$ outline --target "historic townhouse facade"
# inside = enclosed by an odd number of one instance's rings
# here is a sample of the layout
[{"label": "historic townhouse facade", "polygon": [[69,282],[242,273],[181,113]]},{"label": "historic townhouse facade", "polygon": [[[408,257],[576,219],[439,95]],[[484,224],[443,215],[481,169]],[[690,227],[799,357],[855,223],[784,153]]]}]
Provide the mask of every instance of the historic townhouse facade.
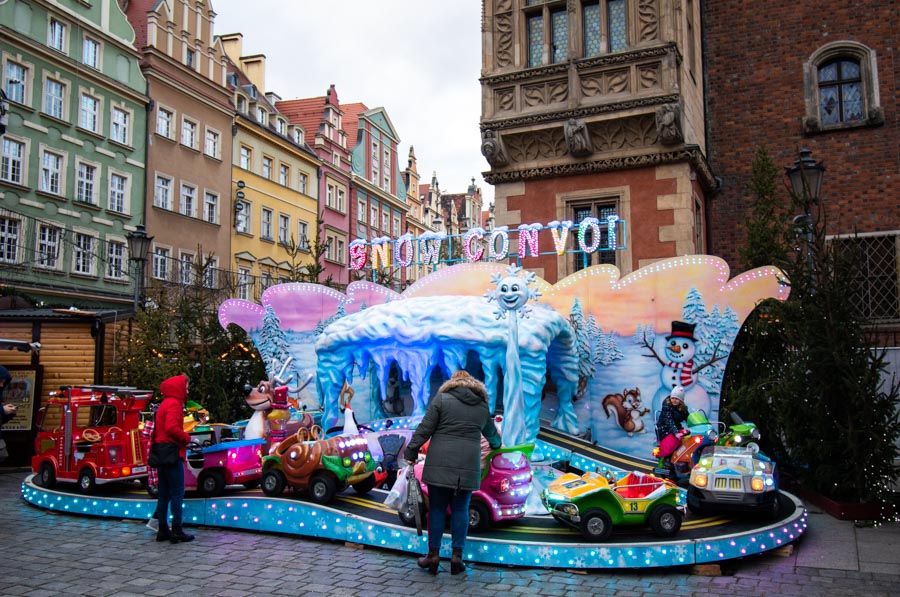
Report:
[{"label": "historic townhouse facade", "polygon": [[[368,109],[363,103],[346,105],[345,125],[350,139],[356,141],[351,153],[352,176],[351,181],[351,237],[372,241],[379,238],[398,239],[405,231],[408,208],[406,184],[400,170],[398,157],[399,137],[384,108]],[[379,268],[388,279],[382,278],[381,283],[400,289],[407,279],[406,268],[397,266],[391,257],[390,268],[381,263]]]},{"label": "historic townhouse facade", "polygon": [[[495,224],[515,230],[518,225],[568,220],[577,223],[590,216],[601,222],[601,246],[606,244],[608,218],[613,215],[626,222],[627,244],[616,251],[599,251],[585,261],[583,254],[556,255],[549,236],[540,238],[542,257],[530,257],[522,264],[553,283],[592,263],[613,263],[625,274],[663,257],[706,252],[705,235],[707,202],[717,184],[706,159],[699,2],[692,0],[489,0],[483,3],[482,152],[491,167],[484,178],[495,187]],[[514,233],[510,250],[517,250]]]},{"label": "historic townhouse facade", "polygon": [[276,106],[296,128],[294,133],[301,137],[305,135],[321,162],[315,183],[319,200],[318,207],[322,225],[318,232],[320,241],[327,243],[323,263],[324,269],[319,281],[323,283],[330,279],[331,283],[343,288],[352,280],[347,264],[351,228],[350,197],[351,178],[350,151],[352,147],[349,135],[345,129],[345,112],[340,103],[335,87],[331,85],[324,96],[309,98],[277,101]]},{"label": "historic townhouse facade", "polygon": [[[403,173],[403,179],[406,187],[408,208],[404,232],[411,234],[415,239],[433,229],[425,222],[425,208],[419,194],[420,190],[418,167],[414,147],[410,146],[408,154],[407,166]],[[423,264],[413,263],[407,270],[407,283],[411,284],[425,276],[431,269]]]},{"label": "historic townhouse facade", "polygon": [[292,279],[314,260],[310,248],[317,242],[316,218],[318,213],[316,179],[320,160],[303,140],[303,134],[276,108],[279,98],[274,92],[265,92],[265,55],[243,56],[240,33],[221,37],[226,51],[235,65],[229,69],[229,81],[237,108],[234,131],[232,180],[235,197],[231,268],[237,275],[237,297],[258,302],[260,293],[269,286]]},{"label": "historic townhouse facade", "polygon": [[129,308],[135,281],[129,266],[126,237],[141,223],[145,179],[146,83],[138,64],[139,56],[133,46],[133,31],[117,3],[109,0],[95,2],[69,1],[14,1],[0,2],[0,58],[2,62],[2,88],[8,100],[10,111],[0,154],[0,284],[27,296],[39,305],[102,309]]},{"label": "historic townhouse facade", "polygon": [[167,2],[152,0],[133,0],[127,3],[127,14],[135,31],[135,44],[141,51],[141,68],[146,78],[151,104],[148,114],[146,202],[144,217],[147,232],[153,239],[145,273],[150,283],[170,283],[189,284],[198,276],[204,276],[206,285],[228,286],[221,270],[229,267],[231,248],[231,218],[233,203],[231,183],[232,125],[234,114],[227,82],[227,60],[220,41],[214,36],[214,10],[206,0],[178,0]]},{"label": "historic townhouse facade", "polygon": [[726,0],[704,3],[705,60],[708,83],[709,156],[715,172],[723,181],[721,190],[710,205],[710,252],[725,257],[734,269],[738,264],[738,248],[746,241],[744,227],[736,225],[747,216],[752,155],[764,145],[775,164],[792,167],[800,149],[809,149],[811,158],[826,167],[818,201],[809,205],[813,216],[825,209],[828,236],[834,241],[862,249],[866,257],[859,275],[863,290],[857,298],[860,312],[879,327],[889,345],[898,346],[900,331],[900,184],[898,177],[898,84],[900,65],[892,58],[896,52],[897,2],[871,1],[855,3],[852,10],[823,1],[767,6],[765,11],[749,10],[744,2]]}]

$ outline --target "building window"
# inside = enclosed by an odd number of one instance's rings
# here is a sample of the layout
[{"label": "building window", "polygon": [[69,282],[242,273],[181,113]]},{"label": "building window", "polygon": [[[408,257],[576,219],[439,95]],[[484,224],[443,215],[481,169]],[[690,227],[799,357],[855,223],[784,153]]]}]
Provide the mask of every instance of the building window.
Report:
[{"label": "building window", "polygon": [[82,94],[80,105],[79,126],[83,129],[96,133],[99,132],[100,99],[87,94]]},{"label": "building window", "polygon": [[262,160],[262,176],[265,178],[270,180],[272,177],[273,160],[270,157],[264,156]]},{"label": "building window", "polygon": [[[573,222],[578,225],[587,218],[592,217],[598,219],[601,237],[598,250],[590,254],[585,254],[579,251],[572,254],[574,260],[573,271],[578,271],[592,265],[601,264],[616,264],[616,251],[607,249],[609,234],[607,216],[617,215],[617,205],[615,201],[600,202],[579,204],[572,207],[573,213]],[[587,246],[594,245],[593,230],[587,228],[584,241]]]},{"label": "building window", "polygon": [[238,298],[245,300],[250,300],[251,276],[250,269],[243,267],[238,267]]},{"label": "building window", "polygon": [[366,219],[366,201],[363,199],[358,199],[357,217],[357,221],[365,223]]},{"label": "building window", "polygon": [[389,212],[386,207],[382,213],[381,224],[381,229],[383,233],[389,233],[390,229],[390,216]]},{"label": "building window", "polygon": [[601,30],[600,7],[596,1],[583,5],[582,19],[583,27],[582,31],[583,53],[584,57],[591,57],[600,55],[602,46],[601,41]]},{"label": "building window", "polygon": [[335,260],[334,254],[335,248],[335,242],[336,240],[334,236],[329,233],[326,237],[326,247],[325,256],[326,260],[331,261]]},{"label": "building window", "polygon": [[300,192],[304,194],[308,194],[308,176],[304,173],[299,173],[299,183],[298,187]]},{"label": "building window", "polygon": [[626,0],[606,0],[607,7],[608,33],[610,52],[617,52],[626,49],[627,45],[627,41]]},{"label": "building window", "polygon": [[859,316],[872,323],[893,324],[900,322],[900,261],[900,233],[884,234],[835,238],[829,241],[837,245],[837,251],[844,253],[851,251],[857,252],[856,282],[853,286],[853,303]]},{"label": "building window", "polygon": [[8,100],[25,105],[26,103],[26,84],[28,80],[29,69],[22,65],[11,61],[6,63],[5,76],[5,90]]},{"label": "building window", "polygon": [[283,244],[287,244],[289,240],[290,228],[290,217],[284,214],[279,214],[278,237],[279,243]]},{"label": "building window", "polygon": [[242,169],[249,170],[251,161],[252,153],[250,149],[245,146],[240,146],[240,166]]},{"label": "building window", "polygon": [[237,100],[237,108],[238,112],[242,113],[246,113],[246,109],[247,103],[245,98],[240,96],[239,96]]},{"label": "building window", "polygon": [[338,211],[342,212],[342,213],[346,211],[346,194],[344,189],[338,187],[337,192],[337,207]]},{"label": "building window", "polygon": [[193,282],[194,255],[182,252],[179,265],[180,275],[180,283],[185,286],[190,286]]},{"label": "building window", "polygon": [[218,196],[214,193],[207,191],[204,196],[204,220],[215,225],[218,221],[218,210],[219,200]]},{"label": "building window", "polygon": [[393,235],[395,238],[400,236],[401,226],[401,219],[399,215],[395,215],[393,218]]},{"label": "building window", "polygon": [[326,206],[333,209],[335,208],[335,193],[336,189],[334,185],[328,184],[326,187]]},{"label": "building window", "polygon": [[95,275],[95,248],[96,238],[88,234],[76,232],[74,235],[74,241],[72,255],[72,272],[84,275]]},{"label": "building window", "polygon": [[50,23],[48,39],[48,45],[52,48],[61,52],[67,53],[67,43],[66,36],[67,30],[66,25],[55,19],[51,19]]},{"label": "building window", "polygon": [[300,220],[298,223],[298,245],[301,250],[308,251],[310,247],[309,246],[309,238],[308,233],[309,229],[309,225],[307,222]]},{"label": "building window", "polygon": [[280,165],[279,170],[279,183],[284,186],[287,186],[289,183],[290,174],[289,173],[289,167],[285,165]]},{"label": "building window", "polygon": [[842,41],[826,45],[816,51],[804,65],[804,90],[807,113],[804,123],[804,132],[809,133],[825,130],[863,126],[877,126],[884,123],[884,115],[879,98],[875,52],[864,45],[849,41]]},{"label": "building window", "polygon": [[154,206],[157,207],[168,210],[172,210],[172,180],[166,177],[157,175],[156,178],[154,193]]},{"label": "building window", "polygon": [[196,51],[190,48],[186,48],[185,57],[185,63],[189,68],[196,69]]},{"label": "building window", "polygon": [[389,146],[385,146],[383,153],[383,160],[382,162],[383,166],[382,170],[383,174],[383,181],[382,188],[386,191],[391,191],[391,169],[392,165],[391,154],[391,150]]},{"label": "building window", "polygon": [[264,207],[261,211],[261,223],[260,234],[261,238],[268,240],[273,240],[273,210]]},{"label": "building window", "polygon": [[44,268],[53,269],[58,269],[59,265],[59,253],[62,231],[59,227],[43,223],[40,223],[38,227],[37,242],[37,253],[36,258],[39,266]]},{"label": "building window", "polygon": [[117,173],[110,173],[109,186],[109,210],[118,213],[127,213],[126,208],[126,200],[128,189],[128,177]]},{"label": "building window", "polygon": [[276,128],[277,132],[281,135],[285,135],[286,133],[286,129],[287,125],[286,125],[285,121],[280,118],[276,120]]},{"label": "building window", "polygon": [[64,120],[65,90],[66,86],[61,82],[48,78],[45,82],[45,94],[44,111],[46,114],[59,120]]},{"label": "building window", "polygon": [[378,183],[380,172],[380,146],[379,141],[373,140],[371,146],[371,182],[377,185]]},{"label": "building window", "polygon": [[152,276],[156,279],[165,280],[168,278],[169,250],[161,247],[155,247],[152,258]]},{"label": "building window", "polygon": [[95,191],[98,167],[82,162],[78,162],[77,167],[76,194],[76,201],[93,205],[97,204]]},{"label": "building window", "polygon": [[301,145],[304,143],[304,138],[302,129],[293,129],[293,139],[296,144]]},{"label": "building window", "polygon": [[532,6],[537,3],[528,2],[525,11],[525,16],[527,44],[527,67],[534,67],[542,65],[545,47],[549,49],[548,56],[550,63],[557,63],[564,62],[568,57],[568,16],[565,2],[556,1],[544,3],[539,6]]},{"label": "building window", "polygon": [[173,122],[174,116],[173,112],[161,107],[157,109],[157,120],[156,133],[169,139],[173,139]]},{"label": "building window", "polygon": [[265,109],[261,107],[257,107],[257,120],[261,125],[266,126],[268,125],[268,114]]},{"label": "building window", "polygon": [[0,262],[7,263],[17,263],[19,254],[17,249],[20,245],[20,220],[0,215]]},{"label": "building window", "polygon": [[195,217],[196,213],[196,207],[197,191],[196,187],[186,184],[181,184],[181,214],[191,217]]},{"label": "building window", "polygon": [[859,62],[851,59],[838,59],[823,65],[818,69],[819,81],[819,105],[821,122],[824,126],[862,120],[863,116],[862,82]]},{"label": "building window", "polygon": [[183,119],[182,124],[182,130],[181,143],[185,146],[196,150],[197,136],[197,130],[198,126],[197,123],[187,119]]},{"label": "building window", "polygon": [[106,277],[117,280],[125,279],[125,244],[117,241],[107,241],[107,260]]},{"label": "building window", "polygon": [[332,155],[332,163],[334,167],[340,168],[341,166],[341,156],[338,152],[334,152]]},{"label": "building window", "polygon": [[47,150],[43,150],[41,161],[42,166],[41,175],[40,190],[46,193],[57,195],[61,195],[62,185],[62,177],[64,156]]},{"label": "building window", "polygon": [[251,203],[244,201],[235,203],[241,207],[241,209],[237,211],[236,220],[236,231],[240,233],[250,234],[251,226]]},{"label": "building window", "polygon": [[100,44],[95,40],[86,36],[83,41],[83,47],[82,62],[87,65],[95,69],[99,69],[100,51]]},{"label": "building window", "polygon": [[370,205],[370,218],[369,225],[375,229],[378,225],[378,207],[375,205]]},{"label": "building window", "polygon": [[0,155],[0,180],[20,185],[24,184],[24,165],[25,143],[5,136],[2,139],[2,155]]},{"label": "building window", "polygon": [[130,133],[129,134],[130,118],[130,114],[126,111],[119,108],[114,108],[112,112],[112,124],[110,138],[117,143],[124,145],[129,145]]},{"label": "building window", "polygon": [[344,252],[345,254],[345,241],[342,239],[336,239],[336,245],[334,257],[336,261],[340,263],[344,263],[345,261]]},{"label": "building window", "polygon": [[208,129],[205,131],[205,141],[204,152],[208,157],[219,158],[220,154],[220,136],[218,132]]}]

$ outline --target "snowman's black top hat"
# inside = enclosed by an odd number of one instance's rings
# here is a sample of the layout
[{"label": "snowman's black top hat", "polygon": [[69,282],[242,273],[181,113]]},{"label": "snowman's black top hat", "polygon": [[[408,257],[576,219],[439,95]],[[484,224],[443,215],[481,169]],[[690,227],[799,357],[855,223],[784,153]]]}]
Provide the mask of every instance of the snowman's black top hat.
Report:
[{"label": "snowman's black top hat", "polygon": [[696,324],[692,324],[680,321],[673,321],[671,325],[671,334],[665,338],[669,340],[673,338],[685,338],[696,341],[693,334]]}]

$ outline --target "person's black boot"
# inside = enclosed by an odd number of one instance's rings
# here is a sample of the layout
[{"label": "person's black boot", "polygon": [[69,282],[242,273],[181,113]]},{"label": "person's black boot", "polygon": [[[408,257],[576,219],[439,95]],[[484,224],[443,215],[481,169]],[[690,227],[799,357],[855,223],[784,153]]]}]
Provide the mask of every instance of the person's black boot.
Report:
[{"label": "person's black boot", "polygon": [[177,527],[173,529],[170,539],[171,543],[185,542],[189,542],[194,540],[195,536],[184,532],[183,528]]},{"label": "person's black boot", "polygon": [[156,539],[157,542],[172,541],[172,534],[168,526],[164,525],[165,526],[160,526],[157,532]]},{"label": "person's black boot", "polygon": [[429,549],[427,556],[421,557],[417,559],[417,565],[421,568],[427,568],[431,575],[436,575],[439,570],[439,565],[440,559],[439,550],[435,550]]},{"label": "person's black boot", "polygon": [[465,571],[465,565],[462,558],[462,549],[453,549],[452,552],[451,562],[450,566],[452,575],[456,575],[461,573]]}]

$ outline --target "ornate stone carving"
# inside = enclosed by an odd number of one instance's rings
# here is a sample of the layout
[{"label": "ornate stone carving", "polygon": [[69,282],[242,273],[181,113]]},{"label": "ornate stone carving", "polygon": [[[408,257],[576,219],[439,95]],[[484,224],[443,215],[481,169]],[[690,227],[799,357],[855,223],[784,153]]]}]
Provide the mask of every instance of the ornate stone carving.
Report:
[{"label": "ornate stone carving", "polygon": [[549,166],[507,171],[497,173],[491,172],[484,173],[485,182],[493,185],[520,181],[604,172],[682,162],[690,162],[697,172],[698,180],[708,191],[716,188],[717,182],[707,161],[696,146],[670,152],[646,154],[638,156],[619,157]]},{"label": "ornate stone carving", "polygon": [[495,17],[494,21],[496,25],[495,34],[496,43],[494,52],[496,61],[496,67],[501,68],[506,67],[512,64],[513,60],[512,47],[513,49],[513,35],[512,16],[509,14],[503,14]]},{"label": "ornate stone carving", "polygon": [[684,138],[681,121],[681,110],[679,104],[666,104],[657,108],[655,116],[657,134],[660,142],[665,145],[675,145],[683,142]]},{"label": "ornate stone carving", "polygon": [[639,27],[639,37],[641,42],[650,41],[657,39],[659,35],[659,18],[657,0],[640,0],[638,7]]},{"label": "ornate stone carving", "polygon": [[487,129],[482,134],[482,138],[481,151],[484,156],[492,167],[496,167],[505,166],[508,162],[507,155],[503,148],[501,139],[493,130]]},{"label": "ornate stone carving", "polygon": [[661,78],[661,63],[653,63],[649,64],[639,65],[637,68],[639,85],[641,90],[660,88]]},{"label": "ornate stone carving", "polygon": [[617,69],[582,77],[581,82],[581,86],[582,94],[586,97],[595,97],[615,93],[630,92],[630,69]]},{"label": "ornate stone carving", "polygon": [[534,107],[543,106],[567,101],[568,95],[568,88],[566,80],[558,80],[556,81],[541,82],[533,85],[523,85],[521,89],[522,103],[524,107]]},{"label": "ornate stone carving", "polygon": [[566,123],[564,130],[567,146],[570,154],[575,157],[584,157],[592,154],[592,146],[588,129],[583,121],[575,118],[570,118]]},{"label": "ornate stone carving", "polygon": [[605,152],[625,149],[647,147],[655,144],[657,139],[654,117],[648,114],[628,118],[594,123],[590,126],[590,132],[593,150],[597,152]]},{"label": "ornate stone carving", "polygon": [[677,103],[680,98],[676,93],[667,95],[647,97],[591,106],[585,106],[577,109],[561,110],[548,113],[543,113],[505,119],[496,119],[481,121],[482,130],[492,129],[498,130],[530,126],[542,123],[564,121],[570,118],[585,118],[593,115],[610,113],[660,105],[667,103]]},{"label": "ornate stone carving", "polygon": [[510,136],[506,141],[510,159],[516,162],[523,162],[541,159],[549,159],[562,157],[566,154],[567,148],[566,140],[562,128],[556,127]]},{"label": "ornate stone carving", "polygon": [[515,108],[515,88],[505,88],[495,90],[495,103],[497,111],[509,111]]},{"label": "ornate stone carving", "polygon": [[506,12],[512,10],[512,0],[497,0],[496,7],[496,13]]}]

